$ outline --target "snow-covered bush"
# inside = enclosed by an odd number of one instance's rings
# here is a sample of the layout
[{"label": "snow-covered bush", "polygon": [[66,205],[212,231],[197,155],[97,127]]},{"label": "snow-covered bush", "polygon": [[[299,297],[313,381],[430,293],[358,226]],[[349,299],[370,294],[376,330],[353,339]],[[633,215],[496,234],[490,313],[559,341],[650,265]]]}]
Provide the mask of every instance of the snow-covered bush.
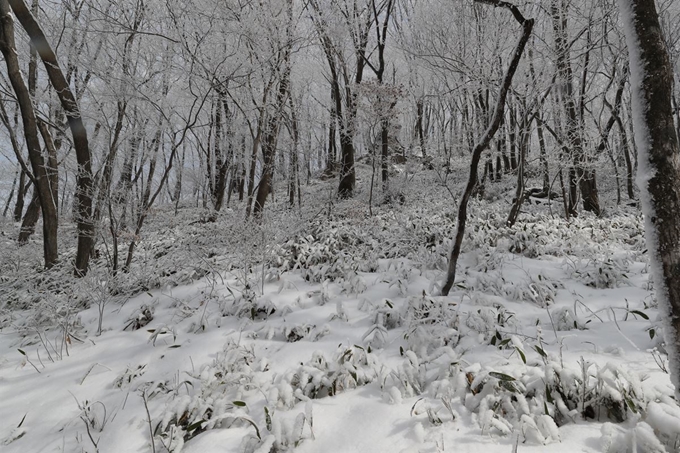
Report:
[{"label": "snow-covered bush", "polygon": [[602,289],[613,288],[629,284],[628,276],[630,263],[628,259],[612,256],[608,256],[601,259],[590,259],[584,264],[584,260],[565,260],[566,265],[571,269],[574,276],[586,285],[598,289]]},{"label": "snow-covered bush", "polygon": [[142,390],[152,397],[160,393],[169,392],[171,398],[163,411],[161,419],[154,428],[154,433],[169,452],[179,453],[186,441],[209,429],[254,424],[248,413],[248,406],[242,399],[252,391],[250,384],[254,382],[256,373],[264,370],[258,368],[254,351],[249,348],[228,342],[212,363],[204,366],[195,375],[189,374],[187,382],[192,385],[178,383],[174,389],[170,383],[153,383]]},{"label": "snow-covered bush", "polygon": [[281,405],[285,407],[292,407],[296,402],[336,395],[341,392],[368,384],[376,378],[376,363],[371,353],[362,347],[354,345],[352,346],[341,346],[332,359],[328,360],[323,354],[318,352],[313,355],[312,359],[296,369],[285,374],[278,386],[278,397]]}]

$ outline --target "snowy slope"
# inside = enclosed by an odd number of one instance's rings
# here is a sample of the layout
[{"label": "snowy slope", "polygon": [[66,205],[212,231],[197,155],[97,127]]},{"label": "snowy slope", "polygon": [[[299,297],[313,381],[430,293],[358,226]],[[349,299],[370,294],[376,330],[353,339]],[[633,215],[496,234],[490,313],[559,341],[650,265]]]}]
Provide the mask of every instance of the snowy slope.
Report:
[{"label": "snowy slope", "polygon": [[[6,303],[0,318],[0,452],[163,452],[269,452],[521,452],[678,451],[680,415],[665,367],[655,305],[649,282],[640,217],[626,213],[605,219],[583,218],[567,223],[541,214],[527,214],[514,230],[502,229],[502,217],[483,203],[476,204],[455,291],[447,298],[435,296],[450,242],[451,218],[438,215],[441,206],[420,203],[381,209],[371,218],[350,201],[329,218],[312,218],[272,240],[254,239],[291,218],[275,213],[260,233],[249,230],[254,248],[213,255],[206,249],[165,264],[177,267],[156,280],[162,286],[126,294],[109,295],[115,283],[97,271],[72,289],[41,296],[29,309]],[[147,234],[154,247],[169,237],[168,256],[181,249],[181,237],[214,238],[220,229],[241,238],[230,212],[216,224],[168,225],[164,213]],[[159,262],[158,253],[141,251],[139,262]],[[140,266],[135,278],[152,271]],[[217,238],[207,249],[221,247]],[[195,272],[199,262],[207,272]]]}]

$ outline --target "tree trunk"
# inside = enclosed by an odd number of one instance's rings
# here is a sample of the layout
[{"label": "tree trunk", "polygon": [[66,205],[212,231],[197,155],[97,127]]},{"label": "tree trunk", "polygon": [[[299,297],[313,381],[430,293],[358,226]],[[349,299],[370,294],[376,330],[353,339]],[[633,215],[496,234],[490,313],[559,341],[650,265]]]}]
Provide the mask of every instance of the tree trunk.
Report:
[{"label": "tree trunk", "polygon": [[421,154],[423,159],[426,160],[428,156],[427,155],[425,143],[425,137],[423,121],[424,113],[424,102],[422,98],[421,98],[416,101],[416,116],[417,114],[416,123],[416,131],[419,143]]},{"label": "tree trunk", "polygon": [[508,8],[523,28],[523,32],[514,52],[510,63],[503,78],[495,108],[488,127],[473,151],[468,180],[459,208],[456,235],[450,257],[448,266],[446,282],[441,291],[442,296],[447,296],[454,283],[455,279],[457,262],[460,254],[467,218],[467,205],[477,180],[478,166],[482,153],[487,147],[500,126],[504,112],[506,98],[525,47],[530,37],[534,23],[533,19],[525,19],[516,6],[499,0],[483,0],[484,2]]},{"label": "tree trunk", "polygon": [[[217,106],[215,120],[215,142],[214,146],[215,154],[215,182],[213,190],[214,209],[219,212],[223,204],[229,168],[232,159],[233,145],[230,140],[227,146],[226,155],[223,155],[221,139],[222,133],[222,109],[224,109],[225,119],[230,117],[226,98],[220,94]],[[229,136],[228,130],[225,136]],[[227,129],[230,127],[227,124]]]},{"label": "tree trunk", "polygon": [[566,133],[572,157],[573,168],[569,170],[570,198],[570,210],[575,213],[578,195],[573,193],[579,186],[585,210],[600,215],[599,199],[595,173],[593,169],[589,168],[589,162],[583,146],[581,134],[582,128],[577,111],[573,86],[573,74],[569,57],[569,46],[567,32],[566,8],[562,0],[551,0],[551,12],[557,52],[556,64],[559,76],[558,77],[562,101],[565,110],[566,120]]},{"label": "tree trunk", "polygon": [[5,206],[3,210],[2,217],[6,217],[11,201],[14,196],[14,193],[16,189],[17,182],[19,178],[19,173],[23,173],[21,169],[19,169],[15,174],[11,188],[10,192],[6,201]]},{"label": "tree trunk", "polygon": [[629,145],[625,126],[624,126],[620,117],[617,117],[617,124],[619,129],[620,135],[620,140],[623,154],[626,165],[626,181],[627,193],[630,200],[635,200],[633,176],[633,166],[631,160],[630,149]]},{"label": "tree trunk", "polygon": [[15,222],[17,222],[21,220],[23,212],[25,195],[28,187],[26,184],[26,174],[22,169],[19,180],[19,185],[17,189],[17,193],[16,202],[13,213],[13,217]]},{"label": "tree trunk", "polygon": [[[58,96],[62,107],[67,117],[72,136],[78,167],[76,182],[77,221],[78,233],[78,245],[75,262],[75,271],[77,275],[84,275],[87,271],[94,238],[94,224],[92,220],[92,182],[91,155],[88,142],[87,132],[82,119],[77,102],[61,69],[55,54],[47,40],[43,31],[27,7],[23,0],[8,0],[17,18],[28,34],[31,41],[43,62],[50,81]],[[41,198],[41,205],[45,204]]]},{"label": "tree trunk", "polygon": [[22,120],[24,128],[24,133],[35,180],[34,185],[43,215],[43,251],[46,268],[50,268],[58,262],[58,256],[57,237],[58,233],[58,219],[57,215],[58,193],[52,190],[50,183],[51,169],[42,154],[33,102],[20,70],[14,36],[14,22],[12,18],[7,0],[0,0],[0,50],[4,57],[7,68],[7,74],[20,106]]},{"label": "tree trunk", "polygon": [[680,279],[680,221],[678,214],[680,210],[680,146],[674,125],[671,104],[673,84],[673,71],[660,26],[654,0],[619,0],[630,58],[633,113],[636,120],[634,125],[640,168],[637,181],[641,192],[642,210],[645,216],[646,241],[650,254],[657,299],[665,321],[664,331],[669,358],[671,379],[675,387],[676,399],[680,399]]},{"label": "tree trunk", "polygon": [[18,242],[21,246],[27,244],[29,239],[35,233],[35,227],[40,216],[41,209],[39,197],[37,189],[34,187],[33,195],[24,215],[20,229],[18,238]]}]

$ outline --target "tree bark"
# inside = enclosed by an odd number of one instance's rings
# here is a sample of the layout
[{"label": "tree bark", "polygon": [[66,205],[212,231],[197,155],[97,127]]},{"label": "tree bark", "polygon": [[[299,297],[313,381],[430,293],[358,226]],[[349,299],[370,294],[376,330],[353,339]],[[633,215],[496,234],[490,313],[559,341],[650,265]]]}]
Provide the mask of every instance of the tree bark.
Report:
[{"label": "tree bark", "polygon": [[676,399],[680,399],[680,279],[680,221],[678,214],[680,210],[680,147],[674,124],[671,106],[671,99],[673,91],[673,71],[667,51],[654,0],[619,0],[625,27],[631,70],[632,101],[635,120],[635,136],[639,157],[639,168],[637,182],[641,192],[642,210],[645,216],[646,241],[650,254],[657,299],[665,321],[664,331],[669,358],[671,379],[675,386]]},{"label": "tree bark", "polygon": [[574,192],[578,186],[580,190],[584,209],[597,215],[601,213],[595,173],[589,166],[588,158],[584,149],[581,136],[582,126],[578,114],[574,97],[573,74],[569,58],[569,46],[567,34],[567,24],[564,3],[560,0],[552,0],[551,9],[557,54],[556,64],[559,76],[561,96],[566,116],[566,132],[572,157],[573,168],[569,170],[570,196],[570,210],[575,213],[578,196]]},{"label": "tree bark", "polygon": [[457,262],[459,257],[467,219],[467,205],[477,180],[478,166],[482,153],[487,147],[500,126],[504,112],[507,95],[524,50],[532,32],[534,19],[525,19],[517,7],[505,1],[493,0],[476,0],[483,3],[488,3],[498,7],[508,8],[523,29],[521,37],[515,49],[510,63],[503,78],[495,108],[488,127],[486,131],[474,148],[467,185],[459,206],[457,230],[453,248],[449,260],[446,282],[441,291],[442,296],[448,295],[454,283],[455,279]]},{"label": "tree bark", "polygon": [[[27,7],[23,0],[4,0],[8,1],[17,18],[28,34],[31,41],[43,62],[50,81],[58,96],[62,107],[67,117],[72,136],[78,167],[76,182],[77,221],[78,233],[78,244],[75,263],[75,271],[77,275],[83,275],[87,273],[94,237],[94,224],[92,220],[92,182],[91,155],[88,142],[87,132],[81,116],[78,104],[60,67],[55,54],[45,36],[43,31]],[[44,205],[44,199],[40,203]]]},{"label": "tree bark", "polygon": [[43,251],[46,269],[54,266],[58,260],[58,248],[57,244],[58,226],[57,208],[58,194],[50,187],[50,175],[52,171],[42,154],[36,118],[32,100],[28,89],[22,77],[17,56],[14,34],[14,22],[11,16],[8,0],[0,0],[0,50],[4,57],[10,82],[15,93],[19,104],[24,128],[24,134],[35,181],[35,190],[39,199],[43,217]]},{"label": "tree bark", "polygon": [[23,245],[27,244],[30,237],[34,234],[36,225],[40,216],[41,210],[41,206],[39,198],[39,194],[37,188],[34,186],[33,194],[22,220],[22,222],[19,233],[18,240],[19,245]]}]

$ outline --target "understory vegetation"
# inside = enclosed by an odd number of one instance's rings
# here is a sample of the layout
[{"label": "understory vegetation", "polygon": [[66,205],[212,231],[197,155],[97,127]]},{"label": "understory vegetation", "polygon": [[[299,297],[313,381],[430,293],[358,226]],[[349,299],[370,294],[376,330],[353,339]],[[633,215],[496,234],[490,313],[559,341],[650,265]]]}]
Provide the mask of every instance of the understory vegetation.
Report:
[{"label": "understory vegetation", "polygon": [[[198,451],[215,441],[241,452],[316,451],[346,438],[341,407],[354,407],[369,414],[394,406],[390,416],[365,424],[399,426],[399,445],[422,451],[449,451],[462,434],[494,440],[498,452],[518,451],[531,446],[571,445],[581,448],[580,439],[565,438],[564,429],[593,426],[600,432],[593,452],[673,452],[680,448],[680,413],[670,385],[656,302],[652,297],[641,215],[624,207],[601,218],[585,215],[568,221],[551,215],[544,201],[528,204],[515,227],[506,228],[502,185],[500,201],[474,200],[457,283],[450,297],[437,296],[455,224],[446,206],[453,202],[431,196],[441,189],[436,172],[420,171],[404,183],[405,203],[377,206],[369,216],[363,194],[350,201],[322,200],[326,182],[315,182],[306,188],[311,201],[295,211],[276,203],[261,223],[247,223],[228,209],[213,222],[201,222],[209,213],[192,206],[156,210],[138,246],[137,260],[129,272],[107,273],[111,237],[99,237],[93,267],[85,278],[73,279],[67,260],[49,271],[40,267],[40,240],[19,248],[11,240],[3,244],[0,319],[3,352],[0,379],[12,383],[18,395],[1,412],[8,422],[0,435],[4,451],[33,451],[33,447],[62,444],[64,451],[120,451],[132,448],[167,452]],[[47,393],[57,407],[49,424],[42,420],[34,407]],[[380,449],[381,440],[364,430],[366,444]]]}]

